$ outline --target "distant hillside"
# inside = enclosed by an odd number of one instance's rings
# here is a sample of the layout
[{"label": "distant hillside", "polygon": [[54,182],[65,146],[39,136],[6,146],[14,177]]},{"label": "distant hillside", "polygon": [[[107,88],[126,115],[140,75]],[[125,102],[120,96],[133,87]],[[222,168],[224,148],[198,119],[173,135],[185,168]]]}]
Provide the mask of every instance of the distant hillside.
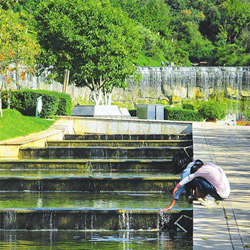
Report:
[{"label": "distant hillside", "polygon": [[[189,66],[193,64],[229,66],[233,66],[237,65],[241,66],[250,65],[250,0],[212,0],[208,1],[198,0],[195,1],[189,0],[106,0],[104,1],[110,1],[115,8],[121,8],[130,18],[135,20],[135,23],[142,37],[143,46],[139,58],[135,59],[134,63],[139,66],[160,66],[163,61],[165,65],[172,62],[176,65],[182,65]],[[21,12],[24,19],[28,19],[33,26],[35,31],[36,22],[32,19],[32,15],[36,10],[37,6],[41,0],[21,0],[17,1],[7,0],[0,3],[4,9],[12,8],[17,12]]]}]

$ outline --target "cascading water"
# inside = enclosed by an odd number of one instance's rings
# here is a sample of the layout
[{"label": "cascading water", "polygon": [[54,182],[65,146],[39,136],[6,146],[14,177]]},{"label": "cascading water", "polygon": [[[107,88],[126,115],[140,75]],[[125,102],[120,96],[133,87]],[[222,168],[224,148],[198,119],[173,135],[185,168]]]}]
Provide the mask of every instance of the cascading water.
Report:
[{"label": "cascading water", "polygon": [[4,215],[4,229],[8,229],[12,230],[16,229],[16,218],[17,214],[16,211],[7,211]]},{"label": "cascading water", "polygon": [[241,112],[240,101],[247,101],[250,95],[250,67],[138,67],[137,72],[142,76],[142,80],[137,84],[130,83],[129,85],[132,90],[138,89],[134,93],[138,93],[137,100],[150,99],[149,103],[165,100],[170,104],[178,103],[188,99],[193,100],[207,100],[211,98],[218,100],[222,98],[229,99],[226,103],[228,112],[237,113]]},{"label": "cascading water", "polygon": [[125,230],[129,231],[130,230],[131,218],[129,211],[122,211],[119,215],[119,225],[121,230]]}]

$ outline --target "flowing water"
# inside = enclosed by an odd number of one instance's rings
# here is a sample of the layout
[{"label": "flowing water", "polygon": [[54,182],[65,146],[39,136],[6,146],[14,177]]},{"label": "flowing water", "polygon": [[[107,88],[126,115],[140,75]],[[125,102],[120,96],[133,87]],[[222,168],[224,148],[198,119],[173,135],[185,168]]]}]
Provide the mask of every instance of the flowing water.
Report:
[{"label": "flowing water", "polygon": [[[142,76],[142,80],[137,84],[130,83],[132,91],[136,89],[138,94],[137,99],[145,103],[145,99],[150,96],[152,104],[160,97],[167,100],[170,104],[174,103],[178,103],[188,99],[191,100],[207,100],[210,98],[214,98],[217,100],[222,98],[227,99],[226,105],[228,112],[239,114],[243,109],[247,109],[249,107],[250,87],[250,67],[137,67],[137,73]],[[243,107],[241,102],[244,102]]]}]

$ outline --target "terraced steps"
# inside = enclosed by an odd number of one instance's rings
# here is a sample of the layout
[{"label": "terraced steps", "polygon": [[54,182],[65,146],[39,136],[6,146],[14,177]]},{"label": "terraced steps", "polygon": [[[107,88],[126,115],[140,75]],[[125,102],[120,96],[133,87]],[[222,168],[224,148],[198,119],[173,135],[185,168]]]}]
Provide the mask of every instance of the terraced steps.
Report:
[{"label": "terraced steps", "polygon": [[[11,211],[17,209],[33,209],[52,210],[65,209],[93,210],[91,211],[100,210],[136,210],[159,211],[160,209],[165,207],[169,204],[172,197],[170,193],[149,193],[145,194],[133,192],[96,193],[76,192],[42,192],[44,193],[36,192],[0,192],[0,210],[9,210]],[[189,210],[193,207],[188,202],[184,195],[176,205],[174,210]]]},{"label": "terraced steps", "polygon": [[181,227],[188,231],[192,228],[192,222],[191,218],[192,214],[192,210],[179,211],[175,210],[167,214],[159,213],[159,211],[147,210],[109,210],[111,209],[99,210],[73,209],[9,209],[0,210],[0,229],[9,230],[54,230],[52,229],[61,230],[68,230],[72,229],[83,230],[140,230],[154,230],[158,231],[167,225],[169,230],[177,229],[179,227],[174,223],[182,218]]},{"label": "terraced steps", "polygon": [[171,197],[171,192],[180,176],[172,176],[173,167],[171,163],[172,156],[185,147],[192,146],[192,135],[161,135],[157,134],[147,135],[120,135],[86,134],[82,135],[66,135],[65,140],[55,141],[48,141],[45,148],[21,148],[19,154],[19,159],[7,159],[0,162],[0,230],[87,230],[160,230],[164,227],[172,230],[192,231],[192,209],[186,200],[180,201],[173,211],[166,213],[161,213],[159,209],[165,207],[169,204]]},{"label": "terraced steps", "polygon": [[191,228],[190,219],[192,215],[192,208],[182,201],[184,206],[178,207],[167,214],[159,213],[159,209],[166,206],[171,198],[169,195],[157,194],[149,194],[129,193],[97,194],[77,192],[36,193],[22,192],[0,192],[0,229],[9,230],[50,230],[54,229],[61,230],[70,230],[74,229],[81,230],[98,230],[102,229],[109,230],[159,230],[165,226],[167,220],[169,229],[176,229],[179,227],[175,223],[177,220],[185,215],[181,223],[188,230]]},{"label": "terraced steps", "polygon": [[47,141],[47,146],[50,147],[171,147],[184,147],[192,145],[192,140],[63,140],[59,141]]},{"label": "terraced steps", "polygon": [[102,172],[133,171],[144,171],[146,170],[166,172],[168,173],[173,171],[171,158],[159,159],[142,159],[138,158],[136,159],[5,159],[0,161],[0,171],[9,169],[14,170],[18,170],[22,169],[27,170],[65,170],[80,170],[84,172],[95,171]]},{"label": "terraced steps", "polygon": [[140,171],[142,170],[134,171],[121,171],[117,172],[115,171],[111,172],[103,171],[92,171],[72,170],[68,169],[62,170],[48,170],[50,169],[44,170],[36,170],[30,169],[32,170],[26,170],[23,169],[19,170],[0,170],[0,178],[7,178],[16,177],[21,178],[19,177],[26,178],[34,178],[38,179],[43,178],[56,178],[63,177],[61,178],[74,177],[95,178],[99,177],[100,178],[107,178],[105,177],[114,178],[128,178],[135,177],[140,178],[153,177],[157,178],[168,177],[168,178],[173,177],[173,175],[168,173],[162,173],[158,171]]},{"label": "terraced steps", "polygon": [[123,176],[110,177],[102,176],[88,176],[90,177],[82,176],[49,176],[43,177],[37,176],[30,176],[18,177],[12,176],[0,177],[0,191],[37,191],[41,192],[48,191],[79,191],[92,192],[115,191],[130,191],[151,192],[155,191],[160,192],[168,192],[173,189],[175,185],[179,178],[177,177],[149,177],[129,176],[131,177]]},{"label": "terraced steps", "polygon": [[190,134],[66,134],[64,137],[65,140],[184,140],[192,140],[192,135]]},{"label": "terraced steps", "polygon": [[22,159],[40,158],[63,159],[84,159],[97,158],[99,159],[104,158],[106,159],[110,158],[114,159],[123,158],[133,158],[133,159],[137,158],[156,159],[163,158],[163,159],[171,157],[182,149],[182,147],[55,147],[48,147],[44,148],[30,148],[20,149],[19,153],[19,157]]}]

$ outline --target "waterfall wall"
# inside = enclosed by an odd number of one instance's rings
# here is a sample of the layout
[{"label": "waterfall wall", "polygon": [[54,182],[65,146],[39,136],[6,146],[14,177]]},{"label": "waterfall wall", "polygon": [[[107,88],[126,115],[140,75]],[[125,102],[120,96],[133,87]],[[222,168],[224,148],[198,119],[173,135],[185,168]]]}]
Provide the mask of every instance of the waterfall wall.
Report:
[{"label": "waterfall wall", "polygon": [[250,94],[250,67],[138,67],[138,73],[142,76],[142,80],[137,85],[131,82],[130,87],[133,90],[138,93],[137,99],[143,98],[154,99],[160,101],[165,100],[171,104],[182,101],[185,99],[198,100],[205,100],[211,97],[221,96],[226,98],[237,99],[244,97],[248,97]]},{"label": "waterfall wall", "polygon": [[[250,94],[250,67],[137,67],[137,73],[142,76],[138,84],[130,80],[128,80],[128,89],[115,89],[113,92],[113,103],[118,104],[129,109],[134,108],[136,104],[147,103],[156,104],[154,103],[171,104],[179,103],[186,99],[193,100],[206,100],[210,98],[214,98],[216,99],[223,98],[235,106],[237,101],[248,101]],[[51,84],[46,84],[46,79],[33,77],[29,76],[22,84],[23,88],[36,89],[42,89],[53,90],[61,92],[62,90],[62,84],[55,82]],[[91,104],[91,94],[89,88],[78,88],[72,85],[70,85],[66,91],[72,96],[74,103],[80,102],[82,104]],[[246,104],[244,104],[246,110]]]}]

